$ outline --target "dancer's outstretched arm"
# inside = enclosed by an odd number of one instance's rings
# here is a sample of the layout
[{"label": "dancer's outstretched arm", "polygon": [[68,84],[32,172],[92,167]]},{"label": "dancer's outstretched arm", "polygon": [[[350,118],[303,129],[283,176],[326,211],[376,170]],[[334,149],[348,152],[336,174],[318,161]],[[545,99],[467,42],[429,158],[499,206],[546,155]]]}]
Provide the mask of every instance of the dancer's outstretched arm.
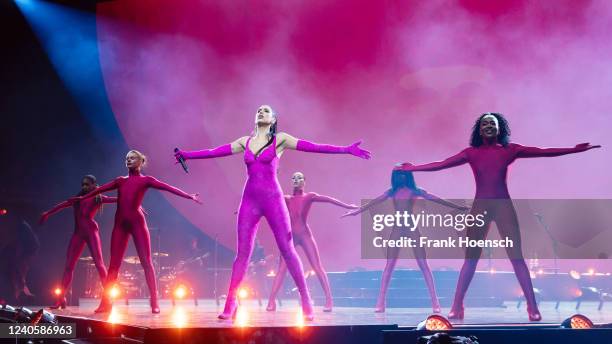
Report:
[{"label": "dancer's outstretched arm", "polygon": [[362,142],[361,140],[354,143],[348,146],[338,146],[326,144],[320,144],[301,139],[298,139],[286,133],[279,133],[277,136],[277,141],[282,150],[289,149],[307,152],[311,152],[333,154],[350,154],[365,159],[370,159],[371,155],[370,152],[359,147]]},{"label": "dancer's outstretched arm", "polygon": [[52,208],[42,213],[39,222],[41,225],[45,223],[49,217],[57,213],[62,210],[72,206],[74,203],[74,201],[68,200],[65,201],[60,203],[56,205]]},{"label": "dancer's outstretched arm", "polygon": [[316,193],[312,193],[313,195],[312,201],[315,202],[322,202],[329,203],[342,207],[346,209],[357,209],[360,207],[359,206],[352,204],[347,204],[341,201],[331,197],[330,196],[322,195]]},{"label": "dancer's outstretched arm", "polygon": [[512,143],[512,148],[516,150],[516,157],[519,158],[546,157],[554,157],[569,154],[577,153],[586,151],[591,149],[598,148],[602,147],[599,145],[592,145],[589,143],[580,143],[573,147],[569,148],[544,148],[525,146],[518,144]]},{"label": "dancer's outstretched arm", "polygon": [[189,194],[180,189],[160,181],[154,177],[148,175],[149,186],[156,189],[167,191],[181,197],[195,201],[196,203],[203,204],[198,198],[199,194]]},{"label": "dancer's outstretched arm", "polygon": [[389,198],[390,196],[390,190],[388,190],[378,197],[374,199],[362,206],[356,209],[346,213],[341,216],[341,217],[352,216],[359,214],[372,207],[383,202]]},{"label": "dancer's outstretched arm", "polygon": [[418,195],[425,199],[445,206],[456,209],[461,210],[469,210],[469,208],[465,206],[459,205],[449,201],[443,199],[437,196],[427,192],[427,191],[423,189],[419,189],[419,193]]},{"label": "dancer's outstretched arm", "polygon": [[228,156],[234,154],[239,153],[244,151],[246,146],[246,141],[249,137],[245,136],[232,142],[212,149],[208,149],[195,151],[184,151],[180,150],[175,153],[175,157],[178,161],[179,157],[181,157],[185,160],[196,159],[205,159],[221,157]]},{"label": "dancer's outstretched arm", "polygon": [[463,164],[468,163],[466,149],[444,160],[425,164],[418,165],[414,165],[410,163],[403,163],[396,165],[395,169],[407,171],[436,171],[449,168],[458,166]]},{"label": "dancer's outstretched arm", "polygon": [[101,197],[102,203],[117,203],[118,197],[111,196],[107,196],[103,195]]},{"label": "dancer's outstretched arm", "polygon": [[117,178],[112,181],[105,184],[86,194],[82,196],[73,197],[68,199],[68,201],[81,201],[85,199],[88,199],[97,195],[108,191],[113,190],[118,188],[118,179],[120,178]]}]

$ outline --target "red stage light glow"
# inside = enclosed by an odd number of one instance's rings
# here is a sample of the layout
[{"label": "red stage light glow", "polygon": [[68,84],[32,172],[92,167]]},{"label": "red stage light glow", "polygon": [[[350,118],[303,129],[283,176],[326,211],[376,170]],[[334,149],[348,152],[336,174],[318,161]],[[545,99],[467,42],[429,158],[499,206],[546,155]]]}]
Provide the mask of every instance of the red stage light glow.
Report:
[{"label": "red stage light glow", "polygon": [[108,293],[111,299],[115,299],[119,297],[121,295],[121,291],[120,288],[115,285],[116,286],[112,286]]},{"label": "red stage light glow", "polygon": [[427,319],[417,325],[417,330],[421,330],[425,329],[429,331],[446,331],[452,329],[452,325],[448,319],[443,316],[437,314],[433,314],[429,316],[428,315]]}]

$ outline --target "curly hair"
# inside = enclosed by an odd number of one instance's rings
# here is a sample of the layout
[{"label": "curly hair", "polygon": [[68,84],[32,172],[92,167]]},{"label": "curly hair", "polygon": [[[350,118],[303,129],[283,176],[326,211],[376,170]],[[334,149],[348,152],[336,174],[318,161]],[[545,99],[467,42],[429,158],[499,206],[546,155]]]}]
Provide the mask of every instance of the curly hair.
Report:
[{"label": "curly hair", "polygon": [[510,130],[509,124],[505,117],[500,113],[491,112],[487,112],[479,116],[476,120],[472,130],[470,142],[470,146],[477,147],[481,146],[484,143],[480,134],[480,123],[483,117],[488,116],[493,116],[498,120],[499,129],[497,139],[500,144],[505,147],[509,144],[511,131]]}]

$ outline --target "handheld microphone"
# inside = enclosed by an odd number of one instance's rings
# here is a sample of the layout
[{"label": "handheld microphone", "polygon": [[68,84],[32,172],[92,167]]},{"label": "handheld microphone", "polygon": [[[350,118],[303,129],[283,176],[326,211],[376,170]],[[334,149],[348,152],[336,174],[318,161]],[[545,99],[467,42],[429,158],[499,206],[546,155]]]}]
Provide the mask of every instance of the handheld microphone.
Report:
[{"label": "handheld microphone", "polygon": [[[184,158],[180,155],[176,157],[179,163],[180,163],[182,167],[185,172],[185,173],[189,173],[188,168],[188,167]],[[174,151],[175,154],[179,152],[179,149],[177,148],[175,148]]]}]

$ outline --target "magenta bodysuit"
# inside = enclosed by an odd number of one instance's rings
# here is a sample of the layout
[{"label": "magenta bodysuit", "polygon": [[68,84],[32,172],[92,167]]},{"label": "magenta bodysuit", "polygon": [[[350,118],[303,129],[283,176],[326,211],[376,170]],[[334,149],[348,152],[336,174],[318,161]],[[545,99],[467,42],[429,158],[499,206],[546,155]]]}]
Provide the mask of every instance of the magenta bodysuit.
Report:
[{"label": "magenta bodysuit", "polygon": [[[249,145],[251,137],[247,139],[244,149],[244,160],[247,167],[248,178],[245,184],[238,213],[237,236],[237,252],[233,267],[230,285],[223,313],[219,315],[219,319],[228,319],[237,313],[236,292],[244,277],[252,252],[258,223],[262,216],[266,218],[273,232],[277,245],[290,273],[294,280],[300,293],[303,313],[305,319],[310,320],[314,319],[312,305],[303,274],[301,262],[293,244],[290,219],[281,188],[277,178],[278,163],[279,159],[276,153],[276,135],[272,141],[257,157],[250,149]],[[370,159],[370,152],[360,148],[361,141],[356,142],[349,146],[338,146],[314,143],[301,139],[297,141],[295,149],[299,151],[333,154],[349,154],[366,159]],[[232,155],[231,143],[216,148],[191,152],[181,151],[175,152],[175,159],[207,159]]]},{"label": "magenta bodysuit", "polygon": [[66,208],[72,206],[74,211],[74,221],[75,227],[67,249],[66,261],[61,286],[61,294],[58,306],[65,307],[65,303],[64,296],[71,284],[75,267],[78,260],[86,244],[87,244],[102,283],[106,280],[107,272],[103,259],[98,225],[94,218],[103,203],[116,203],[118,198],[101,195],[100,199],[94,198],[83,200],[79,202],[65,201],[58,204],[48,211],[44,213],[41,219],[41,223],[45,222],[46,218]]},{"label": "magenta bodysuit", "polygon": [[290,217],[286,206],[283,193],[277,178],[278,164],[279,160],[276,151],[276,136],[272,143],[257,156],[249,149],[250,137],[246,143],[244,161],[247,167],[248,176],[244,188],[241,202],[239,207],[237,228],[238,242],[237,254],[233,266],[232,275],[224,314],[231,316],[234,306],[236,292],[245,275],[253,248],[258,223],[262,216],[268,221],[281,255],[285,261],[288,269],[295,282],[301,296],[302,305],[305,315],[312,314],[311,299],[306,285],[301,262],[294,247],[292,238]]},{"label": "magenta bodysuit", "polygon": [[[167,191],[187,199],[193,199],[192,196],[177,188],[162,182],[151,176],[145,176],[136,171],[130,171],[129,176],[119,177],[82,197],[83,199],[87,199],[100,193],[115,189],[118,191],[117,207],[111,239],[111,257],[105,286],[105,290],[114,285],[116,281],[121,263],[126,249],[129,236],[132,236],[143,269],[150,294],[152,311],[157,314],[159,310],[157,303],[157,288],[154,270],[151,257],[151,248],[149,231],[141,205],[146,191],[151,188]],[[110,310],[110,301],[106,292],[97,312],[105,312]]]},{"label": "magenta bodysuit", "polygon": [[[354,209],[355,207],[328,196],[322,195],[312,192],[303,192],[299,194],[286,195],[285,200],[291,220],[291,228],[294,239],[295,246],[301,246],[306,256],[317,276],[325,294],[326,300],[324,311],[329,313],[332,309],[333,301],[329,281],[320,259],[319,250],[307,221],[311,205],[316,202],[324,202],[333,204],[348,209]],[[268,303],[267,310],[272,311],[276,310],[276,295],[281,288],[286,274],[287,268],[282,258],[280,258],[277,273],[274,280]]]},{"label": "magenta bodysuit", "polygon": [[[487,211],[486,228],[474,229],[467,229],[467,236],[473,239],[481,239],[485,237],[491,221],[495,221],[502,237],[506,236],[512,238],[516,245],[506,249],[520,285],[527,301],[527,306],[530,320],[541,320],[534,294],[529,271],[522,257],[518,219],[507,188],[507,175],[508,167],[516,158],[551,157],[586,151],[591,148],[585,145],[569,148],[543,148],[522,146],[513,142],[504,147],[500,144],[484,144],[478,147],[469,147],[457,154],[442,161],[419,165],[404,164],[401,169],[411,171],[436,171],[469,163],[476,182],[476,193],[474,203],[471,210],[472,215]],[[463,301],[470,283],[474,275],[478,260],[483,248],[471,247],[466,250],[466,257],[460,273],[454,300],[449,318],[462,319],[464,313]],[[503,200],[499,203],[486,200]]]}]

